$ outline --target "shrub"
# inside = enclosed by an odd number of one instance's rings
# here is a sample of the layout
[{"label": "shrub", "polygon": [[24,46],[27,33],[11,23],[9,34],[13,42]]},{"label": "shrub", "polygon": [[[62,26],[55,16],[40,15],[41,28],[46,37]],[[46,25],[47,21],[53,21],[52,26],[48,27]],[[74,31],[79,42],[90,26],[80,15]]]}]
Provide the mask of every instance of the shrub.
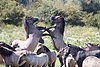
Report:
[{"label": "shrub", "polygon": [[0,13],[1,17],[0,15],[0,21],[8,24],[20,25],[22,23],[20,23],[22,20],[22,18],[24,15],[23,9],[16,1],[12,0],[0,0]]}]

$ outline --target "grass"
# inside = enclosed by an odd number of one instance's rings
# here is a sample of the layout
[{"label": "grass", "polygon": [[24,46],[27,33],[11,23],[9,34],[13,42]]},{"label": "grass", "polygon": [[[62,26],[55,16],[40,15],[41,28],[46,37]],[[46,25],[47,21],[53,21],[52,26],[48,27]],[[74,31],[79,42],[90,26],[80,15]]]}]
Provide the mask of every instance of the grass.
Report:
[{"label": "grass", "polygon": [[[100,44],[100,29],[93,27],[87,27],[73,26],[75,27],[70,26],[66,26],[64,36],[64,40],[67,44],[68,43],[76,45],[79,45],[77,46],[81,45],[85,45],[83,44],[90,42],[98,44]],[[9,44],[10,43],[14,40],[19,39],[25,40],[25,36],[26,34],[23,27],[18,27],[11,25],[8,25],[0,27],[0,41],[3,41]],[[49,37],[43,37],[45,41],[45,43],[44,43],[48,48],[53,49],[54,49],[52,43],[51,38]],[[59,67],[59,63],[60,64],[57,58],[56,67]],[[0,65],[0,67],[4,67],[4,65]]]}]

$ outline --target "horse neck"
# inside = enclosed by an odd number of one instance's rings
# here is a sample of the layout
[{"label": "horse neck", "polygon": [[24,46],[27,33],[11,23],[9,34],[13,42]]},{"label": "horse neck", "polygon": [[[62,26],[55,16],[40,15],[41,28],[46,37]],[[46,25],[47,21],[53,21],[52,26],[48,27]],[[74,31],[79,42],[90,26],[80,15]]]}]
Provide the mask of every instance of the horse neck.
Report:
[{"label": "horse neck", "polygon": [[44,48],[45,53],[51,52],[50,51],[45,45]]},{"label": "horse neck", "polygon": [[57,24],[56,22],[56,26],[55,30],[57,30],[63,35],[64,34],[65,22],[63,21],[61,22],[59,23],[61,24]]},{"label": "horse neck", "polygon": [[32,24],[27,22],[26,20],[24,23],[24,27],[27,34],[29,34],[33,33],[37,31],[40,31],[35,27],[36,26]]}]

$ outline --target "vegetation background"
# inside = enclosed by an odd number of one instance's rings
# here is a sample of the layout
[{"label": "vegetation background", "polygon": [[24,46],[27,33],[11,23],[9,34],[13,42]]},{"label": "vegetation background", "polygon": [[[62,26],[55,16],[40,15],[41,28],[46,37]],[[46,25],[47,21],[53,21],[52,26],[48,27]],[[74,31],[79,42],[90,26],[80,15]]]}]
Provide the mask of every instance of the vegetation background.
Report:
[{"label": "vegetation background", "polygon": [[[0,41],[3,41],[9,44],[14,40],[19,39],[25,40],[25,36],[26,34],[23,27],[24,17],[24,16],[28,15],[27,16],[39,17],[37,18],[41,19],[41,22],[37,23],[36,25],[49,27],[51,23],[50,18],[50,16],[55,15],[63,15],[65,18],[66,24],[64,36],[64,41],[67,43],[72,43],[70,44],[81,46],[87,43],[92,42],[90,43],[100,44],[100,0],[0,0]],[[52,44],[51,38],[49,37],[43,37],[45,41],[44,45],[45,44],[48,48],[55,50]],[[57,60],[56,67],[59,67],[59,63]],[[2,67],[1,65],[0,67]]]}]

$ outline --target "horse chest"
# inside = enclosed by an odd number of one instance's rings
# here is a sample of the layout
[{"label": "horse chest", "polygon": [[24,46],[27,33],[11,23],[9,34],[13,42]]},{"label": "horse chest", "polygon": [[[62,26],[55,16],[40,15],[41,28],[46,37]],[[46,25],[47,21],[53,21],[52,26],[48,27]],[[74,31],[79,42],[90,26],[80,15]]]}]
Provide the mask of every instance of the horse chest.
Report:
[{"label": "horse chest", "polygon": [[34,37],[27,39],[24,47],[28,50],[31,51],[33,51],[36,47],[38,43],[40,38],[35,37],[37,36],[32,36]]},{"label": "horse chest", "polygon": [[55,45],[57,49],[60,49],[66,46],[62,38],[53,38],[54,45]]}]

